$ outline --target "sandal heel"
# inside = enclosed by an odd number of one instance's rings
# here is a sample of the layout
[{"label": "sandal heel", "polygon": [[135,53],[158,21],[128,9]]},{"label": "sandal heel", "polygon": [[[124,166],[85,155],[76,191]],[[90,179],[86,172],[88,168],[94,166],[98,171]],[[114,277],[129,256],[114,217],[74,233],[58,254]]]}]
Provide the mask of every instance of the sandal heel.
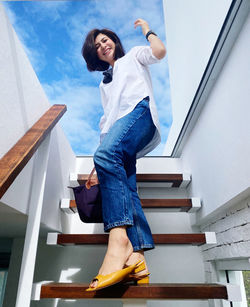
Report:
[{"label": "sandal heel", "polygon": [[148,284],[149,282],[149,276],[148,276],[146,277],[145,277],[136,281],[137,284]]}]

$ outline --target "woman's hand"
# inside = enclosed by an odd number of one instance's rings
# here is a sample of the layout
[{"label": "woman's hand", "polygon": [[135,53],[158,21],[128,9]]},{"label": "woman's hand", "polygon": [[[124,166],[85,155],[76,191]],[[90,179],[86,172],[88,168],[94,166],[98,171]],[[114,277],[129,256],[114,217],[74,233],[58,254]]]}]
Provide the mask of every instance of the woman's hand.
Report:
[{"label": "woman's hand", "polygon": [[93,175],[95,171],[95,167],[94,167],[89,175],[87,180],[85,184],[85,185],[89,190],[90,188],[90,187],[94,185],[99,184],[99,181],[97,175]]},{"label": "woman's hand", "polygon": [[141,26],[142,30],[142,31],[144,35],[145,36],[150,29],[148,24],[145,20],[138,18],[140,19],[137,19],[134,23],[134,27],[136,28],[137,26]]}]

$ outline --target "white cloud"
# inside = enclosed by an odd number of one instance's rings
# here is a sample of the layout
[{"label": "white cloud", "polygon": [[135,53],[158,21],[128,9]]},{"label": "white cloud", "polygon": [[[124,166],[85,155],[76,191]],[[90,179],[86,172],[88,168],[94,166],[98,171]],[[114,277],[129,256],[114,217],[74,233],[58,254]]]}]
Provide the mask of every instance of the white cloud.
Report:
[{"label": "white cloud", "polygon": [[99,89],[96,87],[86,86],[80,83],[76,80],[65,79],[60,81],[54,82],[51,84],[42,84],[45,90],[49,99],[52,104],[67,104],[67,111],[61,121],[61,125],[71,144],[76,154],[93,154],[99,143],[99,129],[98,125],[102,110],[100,99]]},{"label": "white cloud", "polygon": [[[83,64],[83,61],[80,53],[83,41],[89,31],[94,28],[109,28],[117,33],[122,38],[122,42],[127,52],[132,47],[139,44],[148,44],[142,34],[140,28],[134,29],[134,21],[140,17],[144,18],[148,21],[151,28],[165,41],[165,35],[163,15],[161,7],[162,1],[120,0],[121,1],[113,0],[106,1],[94,0],[88,2],[88,6],[85,5],[79,8],[78,12],[70,17],[65,24],[65,27],[73,43],[69,48],[68,55],[71,60],[72,64],[76,67]],[[158,17],[162,15],[162,19]]]},{"label": "white cloud", "polygon": [[66,11],[70,3],[71,2],[65,1],[27,1],[25,6],[24,7],[27,13],[30,14],[35,14],[38,21],[39,20],[40,20],[48,18],[53,22],[58,21],[61,17],[61,13]]},{"label": "white cloud", "polygon": [[[28,22],[21,16],[17,16],[13,10],[12,11],[10,7],[7,2],[3,4],[10,21],[13,26],[24,49],[32,65],[35,69],[37,73],[43,70],[46,64],[46,60],[45,55],[46,46],[42,44],[39,40],[32,24]],[[31,45],[39,45],[39,49]]]}]

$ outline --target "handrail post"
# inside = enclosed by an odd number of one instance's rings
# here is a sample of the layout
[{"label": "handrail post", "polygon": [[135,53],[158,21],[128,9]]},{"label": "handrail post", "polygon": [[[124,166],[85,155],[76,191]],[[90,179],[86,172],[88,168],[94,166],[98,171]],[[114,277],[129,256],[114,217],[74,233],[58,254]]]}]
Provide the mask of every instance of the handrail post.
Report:
[{"label": "handrail post", "polygon": [[37,249],[39,234],[43,201],[46,176],[47,170],[49,151],[50,137],[50,133],[44,141],[40,146],[37,151],[35,155],[34,165],[32,179],[33,177],[32,184],[31,193],[29,201],[28,218],[22,260],[17,294],[16,303],[15,307],[29,307],[30,305],[31,295],[35,265]]}]

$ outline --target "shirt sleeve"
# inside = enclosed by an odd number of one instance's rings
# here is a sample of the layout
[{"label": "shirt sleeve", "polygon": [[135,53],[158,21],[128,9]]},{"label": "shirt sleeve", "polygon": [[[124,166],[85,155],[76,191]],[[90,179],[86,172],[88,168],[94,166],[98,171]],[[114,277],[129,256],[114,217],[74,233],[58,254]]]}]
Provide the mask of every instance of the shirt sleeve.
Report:
[{"label": "shirt sleeve", "polygon": [[139,47],[134,47],[135,55],[136,59],[143,65],[148,65],[158,63],[161,61],[158,58],[154,56],[152,52],[152,48],[149,46],[137,46]]}]

